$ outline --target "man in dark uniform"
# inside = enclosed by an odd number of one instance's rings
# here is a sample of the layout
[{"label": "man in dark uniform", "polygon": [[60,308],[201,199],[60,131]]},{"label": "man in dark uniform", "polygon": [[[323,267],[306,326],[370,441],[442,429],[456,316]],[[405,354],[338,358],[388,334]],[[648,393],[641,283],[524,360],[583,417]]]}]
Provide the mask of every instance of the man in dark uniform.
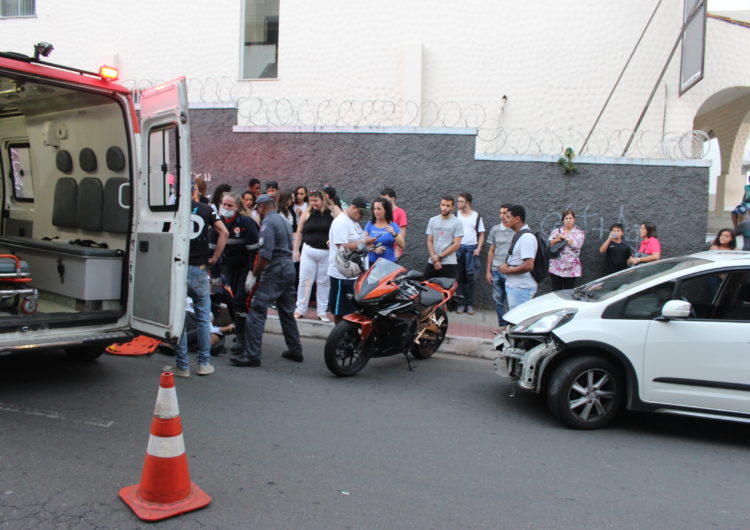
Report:
[{"label": "man in dark uniform", "polygon": [[[192,223],[187,280],[187,294],[193,299],[197,329],[197,375],[209,375],[214,372],[214,368],[210,363],[210,316],[211,304],[208,271],[209,267],[217,262],[223,251],[228,237],[228,232],[225,226],[207,204],[191,201],[191,219]],[[164,368],[179,377],[189,377],[190,373],[187,346],[187,335],[184,327],[175,352],[175,365]],[[213,227],[218,236],[212,255],[209,249],[209,227]]]},{"label": "man in dark uniform", "polygon": [[257,277],[259,283],[251,304],[246,321],[245,338],[245,351],[230,358],[233,365],[256,367],[260,366],[262,338],[269,304],[276,303],[282,330],[288,348],[281,356],[295,362],[303,362],[302,347],[296,321],[293,315],[296,301],[295,278],[295,270],[292,255],[292,236],[290,224],[277,213],[273,197],[264,193],[256,201],[257,210],[262,220],[259,242],[259,257],[253,270],[246,283],[246,290],[250,293]]}]

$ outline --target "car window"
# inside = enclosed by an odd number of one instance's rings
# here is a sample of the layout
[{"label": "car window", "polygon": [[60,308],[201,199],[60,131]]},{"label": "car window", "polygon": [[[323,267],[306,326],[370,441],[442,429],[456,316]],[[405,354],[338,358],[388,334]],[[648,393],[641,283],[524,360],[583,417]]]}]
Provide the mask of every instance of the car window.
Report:
[{"label": "car window", "polygon": [[650,288],[640,292],[626,299],[621,313],[619,318],[628,319],[652,319],[660,315],[662,308],[667,301],[673,299],[673,295],[675,283],[671,281]]},{"label": "car window", "polygon": [[705,259],[686,256],[685,257],[671,258],[633,267],[606,277],[592,281],[573,290],[572,295],[578,299],[588,301],[600,301],[608,299],[627,290],[675,272],[708,263]]},{"label": "car window", "polygon": [[715,319],[728,320],[750,321],[750,271],[746,270],[730,272],[725,285],[721,294],[721,299],[717,306],[714,317]]},{"label": "car window", "polygon": [[713,319],[718,318],[720,313],[719,304],[722,291],[721,290],[722,285],[729,275],[726,271],[719,271],[688,278],[681,280],[677,288],[674,299],[683,300],[690,302],[693,310],[689,318],[706,319]]}]

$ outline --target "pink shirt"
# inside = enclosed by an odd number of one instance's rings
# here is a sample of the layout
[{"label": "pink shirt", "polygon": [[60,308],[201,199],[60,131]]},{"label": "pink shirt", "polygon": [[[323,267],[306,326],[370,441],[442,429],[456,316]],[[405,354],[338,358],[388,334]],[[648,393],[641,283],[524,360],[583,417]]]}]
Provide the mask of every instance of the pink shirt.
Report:
[{"label": "pink shirt", "polygon": [[[407,215],[405,211],[400,207],[396,206],[393,210],[392,214],[394,223],[395,223],[401,228],[407,227]],[[397,259],[403,254],[403,250],[397,244],[395,247],[395,253]]]},{"label": "pink shirt", "polygon": [[405,211],[398,206],[394,208],[392,213],[393,217],[393,221],[401,228],[407,227],[407,215]]},{"label": "pink shirt", "polygon": [[643,240],[642,241],[639,248],[639,253],[645,255],[651,255],[657,253],[661,253],[661,246],[659,240],[654,237],[650,237]]}]

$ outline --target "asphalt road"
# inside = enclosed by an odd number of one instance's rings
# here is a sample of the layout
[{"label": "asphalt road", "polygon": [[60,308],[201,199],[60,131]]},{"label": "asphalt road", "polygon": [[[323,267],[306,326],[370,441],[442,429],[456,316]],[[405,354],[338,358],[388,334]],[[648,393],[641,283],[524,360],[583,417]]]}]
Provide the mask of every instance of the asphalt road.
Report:
[{"label": "asphalt road", "polygon": [[[159,523],[159,528],[384,528],[750,528],[747,478],[750,474],[750,426],[643,414],[625,414],[611,428],[593,432],[571,431],[556,424],[541,399],[524,393],[511,398],[508,385],[494,374],[488,361],[442,356],[418,363],[415,372],[408,372],[403,358],[374,359],[356,378],[334,379],[323,366],[321,341],[306,341],[306,362],[300,365],[281,360],[282,338],[270,336],[265,343],[264,364],[260,369],[230,367],[226,355],[216,359],[217,372],[213,376],[176,381],[192,480],[214,498],[207,508]],[[0,528],[146,528],[117,497],[118,489],[139,481],[161,369],[169,358],[160,354],[138,358],[102,357],[94,363],[73,364],[57,351],[0,358]]]}]

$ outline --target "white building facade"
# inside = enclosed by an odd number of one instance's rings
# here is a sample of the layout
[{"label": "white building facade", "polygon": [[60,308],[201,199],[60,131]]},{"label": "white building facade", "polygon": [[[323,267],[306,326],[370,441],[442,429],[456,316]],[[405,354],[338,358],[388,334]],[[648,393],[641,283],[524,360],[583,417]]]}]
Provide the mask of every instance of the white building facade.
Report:
[{"label": "white building facade", "polygon": [[[701,155],[703,136],[689,133],[697,129],[720,141],[721,165],[714,208],[718,215],[738,203],[744,183],[742,159],[750,129],[750,30],[747,13],[710,13],[706,21],[705,67],[702,80],[680,95],[680,49],[666,62],[683,28],[684,0],[595,0],[518,2],[511,0],[482,0],[458,4],[444,0],[326,0],[220,0],[210,3],[177,0],[113,2],[18,0],[20,8],[33,8],[32,16],[0,18],[0,50],[32,54],[34,42],[52,42],[56,49],[49,61],[95,70],[102,63],[120,68],[123,83],[136,88],[184,74],[190,81],[190,99],[197,104],[237,104],[239,125],[297,128],[326,126],[367,127],[465,127],[479,129],[477,152],[535,156],[559,156],[566,146],[584,157],[689,158]],[[637,134],[632,133],[645,108]]]}]

